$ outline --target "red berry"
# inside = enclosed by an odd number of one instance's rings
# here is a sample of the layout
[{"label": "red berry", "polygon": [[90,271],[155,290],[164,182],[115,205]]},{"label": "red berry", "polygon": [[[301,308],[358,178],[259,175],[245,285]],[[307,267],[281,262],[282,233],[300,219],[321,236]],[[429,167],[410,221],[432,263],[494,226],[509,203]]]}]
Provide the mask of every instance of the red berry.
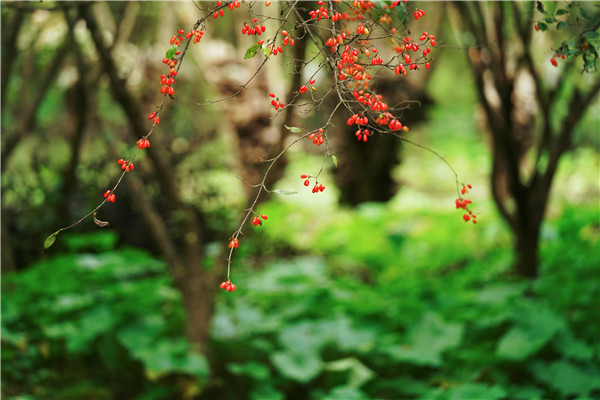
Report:
[{"label": "red berry", "polygon": [[308,179],[304,181],[304,186],[309,186],[310,182]]},{"label": "red berry", "polygon": [[301,174],[301,179],[304,179],[308,177],[308,175],[304,174],[302,176]]},{"label": "red berry", "polygon": [[267,220],[268,218],[268,216],[263,214],[261,216],[262,219]]},{"label": "red berry", "polygon": [[154,118],[156,115],[156,114],[157,113],[153,112],[148,116],[148,120],[149,118],[150,120]]},{"label": "red berry", "polygon": [[110,195],[111,191],[109,190],[107,190],[104,194],[103,196],[106,198]]}]

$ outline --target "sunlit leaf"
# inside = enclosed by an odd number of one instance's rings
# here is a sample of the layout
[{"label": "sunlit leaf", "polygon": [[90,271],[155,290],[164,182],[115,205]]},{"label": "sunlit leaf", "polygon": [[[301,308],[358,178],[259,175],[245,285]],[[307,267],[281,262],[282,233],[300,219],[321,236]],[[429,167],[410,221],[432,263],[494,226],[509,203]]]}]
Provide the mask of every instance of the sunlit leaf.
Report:
[{"label": "sunlit leaf", "polygon": [[291,132],[296,133],[300,133],[304,132],[303,129],[296,127],[289,127],[286,125],[284,126]]},{"label": "sunlit leaf", "polygon": [[269,58],[271,54],[271,49],[267,46],[263,46],[262,51],[263,49],[263,52],[267,58]]},{"label": "sunlit leaf", "polygon": [[177,51],[178,47],[174,45],[168,49],[165,56],[166,58],[171,59],[175,56],[175,54]]},{"label": "sunlit leaf", "polygon": [[244,58],[247,59],[254,57],[258,51],[261,47],[261,45],[255,44],[248,48],[245,54]]},{"label": "sunlit leaf", "polygon": [[337,158],[335,155],[331,155],[332,160],[335,167],[337,168],[338,165]]},{"label": "sunlit leaf", "polygon": [[323,368],[323,364],[320,358],[315,352],[309,351],[305,351],[301,352],[279,352],[271,354],[271,360],[280,374],[296,381],[304,383],[308,382],[317,376]]},{"label": "sunlit leaf", "polygon": [[281,189],[275,189],[271,192],[276,193],[282,195],[293,195],[298,193],[297,191],[293,191]]}]

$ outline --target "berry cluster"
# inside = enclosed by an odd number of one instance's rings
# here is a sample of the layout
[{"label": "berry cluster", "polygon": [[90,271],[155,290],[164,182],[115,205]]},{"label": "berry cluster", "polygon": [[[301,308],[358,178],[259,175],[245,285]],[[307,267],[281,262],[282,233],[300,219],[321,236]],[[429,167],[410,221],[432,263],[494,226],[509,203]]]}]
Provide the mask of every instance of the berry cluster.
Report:
[{"label": "berry cluster", "polygon": [[[301,86],[299,91],[301,95],[302,94],[306,93],[308,90],[308,86]],[[309,85],[312,85],[317,81],[315,79],[311,79],[309,82]],[[317,89],[316,87],[312,86],[311,86],[311,90],[314,91],[318,90]]]},{"label": "berry cluster", "polygon": [[327,9],[323,6],[324,2],[323,1],[319,1],[316,3],[320,6],[319,8],[315,10],[311,10],[309,13],[311,20],[316,18],[318,22],[322,19],[329,19],[329,17]]},{"label": "berry cluster", "polygon": [[273,98],[270,103],[271,103],[275,110],[283,109],[285,106],[286,105],[282,102],[280,102],[278,97],[276,98],[275,99],[276,95],[273,93],[269,93],[269,95],[272,99]]},{"label": "berry cluster", "polygon": [[261,218],[265,220],[269,219],[268,218],[268,216],[264,214],[263,214],[259,217],[258,215],[253,218],[252,223],[255,226],[262,226],[262,222]]},{"label": "berry cluster", "polygon": [[249,26],[248,24],[244,23],[244,25],[242,29],[242,34],[245,34],[250,36],[255,35],[262,35],[262,33],[266,31],[266,27],[263,25],[257,25],[258,19],[254,18],[251,23],[255,25],[253,26]]},{"label": "berry cluster", "polygon": [[[160,122],[160,118],[161,117],[157,116],[156,112],[152,112],[148,117],[148,119],[153,120],[153,124],[156,125],[158,125]],[[165,76],[163,75],[162,74],[161,79]]]},{"label": "berry cluster", "polygon": [[131,162],[129,162],[129,163],[122,159],[120,159],[116,162],[122,167],[120,168],[126,172],[133,171],[134,169],[134,164]]},{"label": "berry cluster", "polygon": [[223,282],[220,284],[220,288],[226,290],[230,292],[232,292],[236,290],[236,285],[231,282],[232,281],[226,280],[228,281]]},{"label": "berry cluster", "polygon": [[[457,198],[455,201],[456,209],[462,209],[468,212],[463,215],[463,220],[467,223],[470,219],[475,224],[477,223],[476,216],[469,208],[468,205],[472,203],[472,201],[468,199],[462,198]],[[469,184],[462,186],[461,194],[464,195],[473,187]]]},{"label": "berry cluster", "polygon": [[[289,35],[289,33],[285,30],[281,30],[281,33],[284,38],[282,42],[282,44],[284,47],[288,45],[293,46],[295,45],[295,39]],[[281,53],[282,49],[280,48],[278,48]]]},{"label": "berry cluster", "polygon": [[238,248],[239,244],[239,242],[237,238],[234,238],[229,242],[228,247],[229,248]]},{"label": "berry cluster", "polygon": [[[315,185],[313,186],[312,193],[324,192],[325,186],[322,184],[320,184],[315,180]],[[305,174],[303,174],[302,176],[301,174],[301,179],[305,179],[304,184],[304,186],[308,186],[307,187],[310,185],[310,176]]]},{"label": "berry cluster", "polygon": [[[237,0],[229,3],[227,6],[232,12],[234,8],[238,8],[241,7],[241,2]],[[222,8],[219,10],[214,12],[213,14],[213,18],[216,19],[220,16],[221,17],[225,16],[224,15],[224,9]],[[217,1],[216,6],[219,7],[224,3],[221,0]]]},{"label": "berry cluster", "polygon": [[145,138],[142,138],[137,141],[137,145],[139,149],[144,149],[150,147],[150,142],[149,140]]},{"label": "berry cluster", "polygon": [[314,132],[310,133],[307,138],[312,141],[312,142],[318,146],[320,146],[324,141],[323,134],[324,130],[321,128]]},{"label": "berry cluster", "polygon": [[115,203],[116,197],[112,192],[111,190],[107,190],[104,194],[103,196],[107,199],[106,201],[110,202]]}]

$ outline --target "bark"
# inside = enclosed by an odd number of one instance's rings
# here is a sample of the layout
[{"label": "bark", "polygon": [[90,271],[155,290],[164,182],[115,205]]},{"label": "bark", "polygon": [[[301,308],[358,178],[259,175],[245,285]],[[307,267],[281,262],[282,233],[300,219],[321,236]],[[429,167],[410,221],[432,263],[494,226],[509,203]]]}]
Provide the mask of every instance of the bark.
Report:
[{"label": "bark", "polygon": [[[393,169],[401,163],[401,145],[397,138],[391,135],[375,135],[367,143],[359,142],[355,137],[356,126],[348,127],[346,123],[348,113],[338,112],[334,118],[334,125],[341,128],[341,132],[335,138],[335,147],[343,157],[338,157],[338,167],[332,170],[335,182],[340,191],[340,203],[354,206],[366,202],[387,202],[397,193],[398,184],[393,177]],[[410,101],[410,109],[405,112],[400,120],[405,126],[413,126],[426,119],[426,108],[434,103],[424,90],[425,84],[420,84],[418,88],[406,85],[401,88],[396,83],[390,82],[380,82],[378,93],[384,96],[385,101],[391,105]]]},{"label": "bark", "polygon": [[[145,215],[158,248],[165,257],[176,284],[181,291],[186,313],[186,335],[189,341],[198,345],[200,349],[205,350],[209,334],[208,325],[212,311],[215,282],[216,278],[211,276],[202,268],[204,240],[206,231],[202,215],[182,202],[178,189],[168,167],[168,161],[164,153],[160,154],[154,146],[147,149],[153,166],[153,173],[158,179],[162,194],[168,202],[170,208],[158,213],[147,199],[142,201],[142,208],[149,212]],[[128,91],[117,73],[116,65],[109,48],[105,43],[100,32],[100,28],[90,6],[84,5],[80,7],[80,14],[85,20],[97,50],[105,72],[108,77],[114,98],[121,106],[129,123],[132,137],[138,138],[146,134],[145,122],[138,104]],[[166,220],[179,220],[176,226],[168,231]],[[141,182],[134,185],[134,190],[141,194]]]},{"label": "bark", "polygon": [[[486,117],[488,130],[492,139],[492,169],[491,182],[493,198],[503,218],[513,232],[515,261],[513,270],[520,275],[531,278],[538,275],[540,230],[549,199],[552,183],[561,157],[571,148],[574,129],[581,120],[585,110],[600,90],[599,79],[587,89],[574,88],[569,98],[559,98],[558,94],[566,88],[569,74],[565,72],[555,88],[547,88],[546,83],[537,71],[531,51],[531,15],[522,16],[523,9],[514,2],[509,4],[499,3],[473,4],[455,1],[454,6],[460,11],[454,16],[455,24],[459,22],[474,35],[479,45],[466,50],[471,70],[475,79],[478,98]],[[524,71],[529,74],[535,83],[534,93],[540,110],[539,134],[535,133],[536,125],[533,120],[523,119],[517,104],[519,92],[515,85],[517,74]],[[516,20],[515,40],[519,41],[523,51],[512,60],[508,60],[507,42],[503,35],[504,20]],[[552,126],[550,117],[559,101],[569,104],[568,113],[558,128]],[[523,159],[532,147],[536,152],[536,165],[529,179],[523,176]],[[485,29],[483,6],[490,11],[494,19],[493,29]],[[487,97],[484,88],[486,84],[495,90],[500,100],[496,103]],[[519,66],[514,73],[508,73],[506,65],[511,62]],[[548,158],[547,167],[540,166],[543,154]],[[510,209],[507,204],[509,200],[515,205]],[[487,62],[481,55],[487,51]],[[510,18],[505,14],[512,12]]]}]

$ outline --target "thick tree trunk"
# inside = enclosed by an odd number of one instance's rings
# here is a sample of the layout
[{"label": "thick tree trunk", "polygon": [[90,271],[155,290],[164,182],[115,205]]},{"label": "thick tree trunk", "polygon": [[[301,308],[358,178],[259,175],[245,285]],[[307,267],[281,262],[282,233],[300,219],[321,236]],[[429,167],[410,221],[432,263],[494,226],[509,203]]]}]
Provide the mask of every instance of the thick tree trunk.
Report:
[{"label": "thick tree trunk", "polygon": [[[367,143],[357,141],[355,134],[356,126],[348,127],[345,123],[350,114],[343,112],[338,112],[334,119],[334,125],[340,128],[340,134],[333,138],[335,150],[344,156],[338,158],[338,168],[333,168],[334,181],[340,192],[340,203],[355,206],[365,202],[387,202],[396,194],[399,184],[393,179],[393,169],[401,163],[401,149],[399,140],[395,137],[387,134],[373,136]],[[391,105],[406,102],[410,102],[409,110],[404,113],[400,119],[403,124],[410,127],[426,120],[426,109],[435,102],[424,90],[426,84],[422,83],[417,87],[404,84],[400,87],[398,83],[389,81],[381,84],[376,93],[383,95],[386,102]]]},{"label": "thick tree trunk", "polygon": [[514,264],[516,272],[523,277],[534,278],[538,275],[538,262],[539,264],[538,252],[540,225],[533,223],[523,224],[514,230],[515,244],[514,242],[515,260],[515,264]]},{"label": "thick tree trunk", "polygon": [[185,334],[190,343],[197,345],[202,353],[206,351],[210,335],[210,321],[212,317],[214,309],[214,299],[218,286],[218,278],[215,273],[205,269],[200,264],[188,267],[179,285],[182,295],[186,318]]}]

